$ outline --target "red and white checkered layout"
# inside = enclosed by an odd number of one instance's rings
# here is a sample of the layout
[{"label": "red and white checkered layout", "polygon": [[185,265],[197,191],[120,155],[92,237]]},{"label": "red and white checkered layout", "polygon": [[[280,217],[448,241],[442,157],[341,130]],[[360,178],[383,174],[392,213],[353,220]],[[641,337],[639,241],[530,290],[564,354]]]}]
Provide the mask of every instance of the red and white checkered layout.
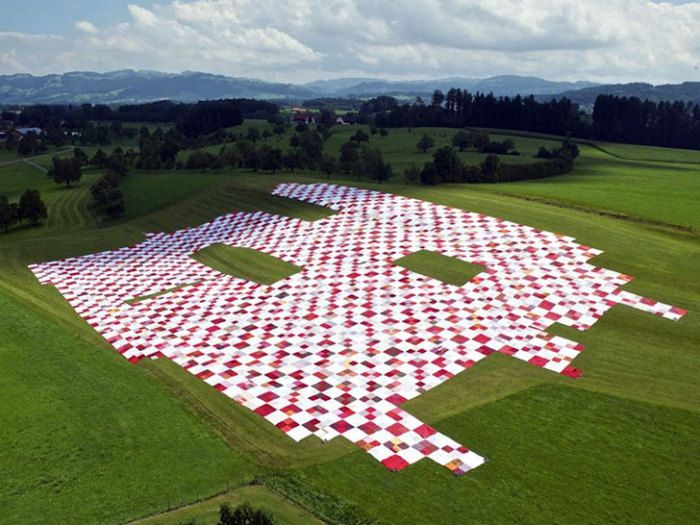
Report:
[{"label": "red and white checkered layout", "polygon": [[[326,441],[342,434],[394,471],[428,457],[459,475],[482,464],[485,459],[402,410],[399,405],[440,384],[496,351],[574,378],[581,372],[570,364],[582,349],[581,344],[544,332],[556,322],[584,331],[615,304],[625,304],[677,321],[686,311],[620,290],[632,277],[586,263],[601,251],[574,243],[572,238],[465,211],[375,191],[325,184],[302,185],[281,183],[273,194],[332,208],[341,213],[313,222],[259,212],[227,214],[200,226],[166,234],[147,234],[146,241],[122,249],[30,266],[41,283],[53,284],[85,320],[130,361],[166,356],[239,403],[251,409],[297,441],[312,434]],[[214,243],[254,249],[303,267],[302,271],[268,287],[217,272],[189,256]],[[480,265],[487,269],[459,288],[393,265],[393,261],[420,250],[429,250]],[[127,300],[177,288],[168,293],[127,304]]]}]

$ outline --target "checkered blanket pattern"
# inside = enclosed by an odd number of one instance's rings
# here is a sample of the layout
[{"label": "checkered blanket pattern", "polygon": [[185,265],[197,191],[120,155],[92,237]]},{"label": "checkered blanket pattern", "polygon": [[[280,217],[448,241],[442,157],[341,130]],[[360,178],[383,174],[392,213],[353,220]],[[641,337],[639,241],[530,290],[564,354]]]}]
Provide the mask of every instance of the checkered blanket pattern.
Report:
[{"label": "checkered blanket pattern", "polygon": [[[544,332],[555,322],[585,331],[611,307],[620,303],[677,321],[686,311],[620,290],[632,277],[587,263],[601,251],[575,243],[574,239],[491,217],[380,192],[328,184],[285,184],[278,185],[273,194],[332,208],[340,213],[312,222],[260,212],[227,214],[200,226],[170,233],[147,234],[143,242],[121,249],[30,266],[41,283],[54,285],[78,313],[132,363],[144,358],[167,357],[229,397],[249,408],[297,441],[313,434],[325,441],[340,435],[354,442],[387,467],[396,471],[427,456],[459,475],[484,463],[484,458],[402,410],[399,405],[440,384],[496,351],[575,379],[582,372],[570,364],[583,348],[579,343]],[[258,250],[302,267],[303,271],[268,286],[225,275],[197,262],[191,255],[215,243]],[[393,265],[397,259],[420,250],[429,250],[483,266],[487,269],[459,288]],[[174,289],[168,293],[129,304],[127,300]]]}]

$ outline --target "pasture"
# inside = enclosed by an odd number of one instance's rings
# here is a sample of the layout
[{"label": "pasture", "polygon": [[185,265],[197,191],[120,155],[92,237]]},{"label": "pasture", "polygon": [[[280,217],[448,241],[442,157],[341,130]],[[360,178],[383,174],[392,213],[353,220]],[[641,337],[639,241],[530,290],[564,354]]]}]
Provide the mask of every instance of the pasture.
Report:
[{"label": "pasture", "polygon": [[[414,148],[423,131],[448,143],[455,130],[402,130],[370,138],[395,165],[396,178],[382,185],[336,175],[334,180],[456,207],[575,237],[576,241],[605,251],[593,263],[636,277],[624,289],[685,308],[689,314],[676,323],[622,306],[616,306],[588,331],[574,334],[559,325],[550,331],[584,342],[586,348],[573,364],[586,372],[579,380],[563,377],[502,355],[494,355],[402,407],[415,416],[488,457],[490,462],[459,478],[426,460],[393,474],[349,442],[337,439],[324,444],[312,436],[296,444],[273,426],[165,359],[129,364],[98,336],[51,287],[38,284],[26,265],[126,246],[142,240],[144,231],[170,231],[200,224],[225,212],[259,210],[312,220],[324,215],[316,206],[267,195],[278,182],[319,182],[316,173],[258,173],[227,169],[210,172],[131,172],[122,185],[128,213],[109,227],[98,230],[87,211],[89,185],[100,173],[87,171],[78,187],[65,190],[26,164],[0,166],[0,193],[16,198],[27,186],[39,188],[49,209],[49,221],[40,228],[21,227],[0,236],[0,331],[1,388],[8,400],[0,414],[0,497],[0,523],[122,522],[159,513],[186,502],[209,501],[150,522],[177,523],[192,519],[210,523],[221,498],[268,506],[284,522],[304,522],[310,515],[337,522],[342,508],[361,509],[363,517],[389,523],[519,522],[524,523],[690,523],[699,513],[695,487],[700,483],[700,394],[697,384],[700,349],[700,288],[697,284],[700,244],[698,236],[700,179],[687,154],[625,146],[628,159],[654,155],[653,161],[621,159],[584,145],[573,173],[547,180],[486,186],[448,185],[429,187],[403,183],[402,168],[431,158]],[[271,483],[269,488],[240,486],[272,471],[282,471],[295,480],[295,490]],[[326,151],[333,152],[356,128],[342,128],[329,139]],[[514,136],[516,150],[534,152],[544,141]],[[280,269],[253,261],[258,278],[271,277]],[[246,260],[214,252],[210,256],[232,266]],[[455,280],[455,269],[448,266],[442,279]],[[440,264],[430,269],[440,279]]]}]

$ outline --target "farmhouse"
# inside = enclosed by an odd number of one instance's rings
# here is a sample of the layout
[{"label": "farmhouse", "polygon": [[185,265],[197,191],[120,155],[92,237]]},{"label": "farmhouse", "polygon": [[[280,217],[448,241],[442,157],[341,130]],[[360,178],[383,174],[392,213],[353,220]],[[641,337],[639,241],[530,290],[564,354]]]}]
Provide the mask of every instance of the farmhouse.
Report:
[{"label": "farmhouse", "polygon": [[356,117],[349,115],[345,115],[347,116],[339,116],[336,120],[336,124],[343,125],[353,125],[357,124],[357,120]]},{"label": "farmhouse", "polygon": [[[21,132],[20,129],[6,129],[4,130],[0,130],[0,142],[4,143],[7,142],[16,142],[20,140],[24,137],[25,133]],[[28,128],[21,128],[24,129],[30,129]]]},{"label": "farmhouse", "polygon": [[34,132],[38,136],[44,131],[40,128],[36,127],[20,127],[20,128],[0,130],[0,142],[14,142],[19,141],[24,138],[25,135],[30,132]]},{"label": "farmhouse", "polygon": [[317,124],[316,115],[308,113],[295,113],[292,118],[292,122],[297,124],[301,123],[308,124]]}]

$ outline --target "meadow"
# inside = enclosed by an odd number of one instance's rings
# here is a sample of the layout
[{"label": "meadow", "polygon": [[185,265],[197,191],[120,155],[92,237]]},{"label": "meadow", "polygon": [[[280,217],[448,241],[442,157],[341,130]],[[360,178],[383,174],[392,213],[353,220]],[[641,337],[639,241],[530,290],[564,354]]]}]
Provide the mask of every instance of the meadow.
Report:
[{"label": "meadow", "polygon": [[[27,268],[28,264],[116,248],[138,242],[146,231],[169,231],[198,224],[232,210],[261,210],[312,220],[328,211],[267,194],[279,181],[324,182],[316,173],[252,173],[245,170],[150,172],[133,170],[123,183],[127,214],[107,228],[97,229],[86,208],[90,184],[100,173],[90,170],[76,188],[57,187],[40,171],[25,164],[0,166],[0,193],[16,198],[27,186],[39,188],[49,208],[49,221],[39,228],[21,227],[0,236],[0,370],[0,389],[6,397],[0,416],[0,523],[119,523],[155,514],[147,523],[214,523],[219,502],[246,500],[269,508],[283,524],[309,522],[311,514],[328,522],[341,522],[350,515],[386,523],[692,523],[700,513],[695,487],[700,483],[700,393],[696,375],[700,364],[699,209],[700,179],[686,152],[663,150],[667,162],[657,162],[659,152],[626,145],[627,160],[581,144],[581,154],[572,173],[542,181],[493,185],[447,185],[428,187],[402,182],[402,168],[431,158],[414,147],[424,131],[449,144],[454,129],[389,130],[389,136],[370,138],[395,165],[396,178],[383,185],[336,175],[334,180],[457,207],[564,234],[604,251],[593,263],[636,277],[625,289],[690,310],[678,324],[618,305],[586,333],[559,326],[552,330],[587,345],[574,364],[585,373],[575,380],[496,354],[403,407],[411,413],[489,458],[489,463],[457,479],[434,462],[424,461],[393,474],[342,437],[325,444],[311,437],[297,444],[263,420],[165,359],[129,364],[77,316],[56,290],[39,284]],[[233,273],[247,270],[250,279],[272,279],[288,270],[244,252],[212,248],[202,261]],[[458,280],[460,270],[449,261],[423,260],[420,255],[404,265],[449,281]],[[248,486],[251,479],[282,471],[297,487],[272,483]],[[333,153],[357,128],[336,128],[326,149]],[[545,139],[513,136],[518,151],[534,153]],[[195,504],[171,513],[161,513],[185,503]]]}]

